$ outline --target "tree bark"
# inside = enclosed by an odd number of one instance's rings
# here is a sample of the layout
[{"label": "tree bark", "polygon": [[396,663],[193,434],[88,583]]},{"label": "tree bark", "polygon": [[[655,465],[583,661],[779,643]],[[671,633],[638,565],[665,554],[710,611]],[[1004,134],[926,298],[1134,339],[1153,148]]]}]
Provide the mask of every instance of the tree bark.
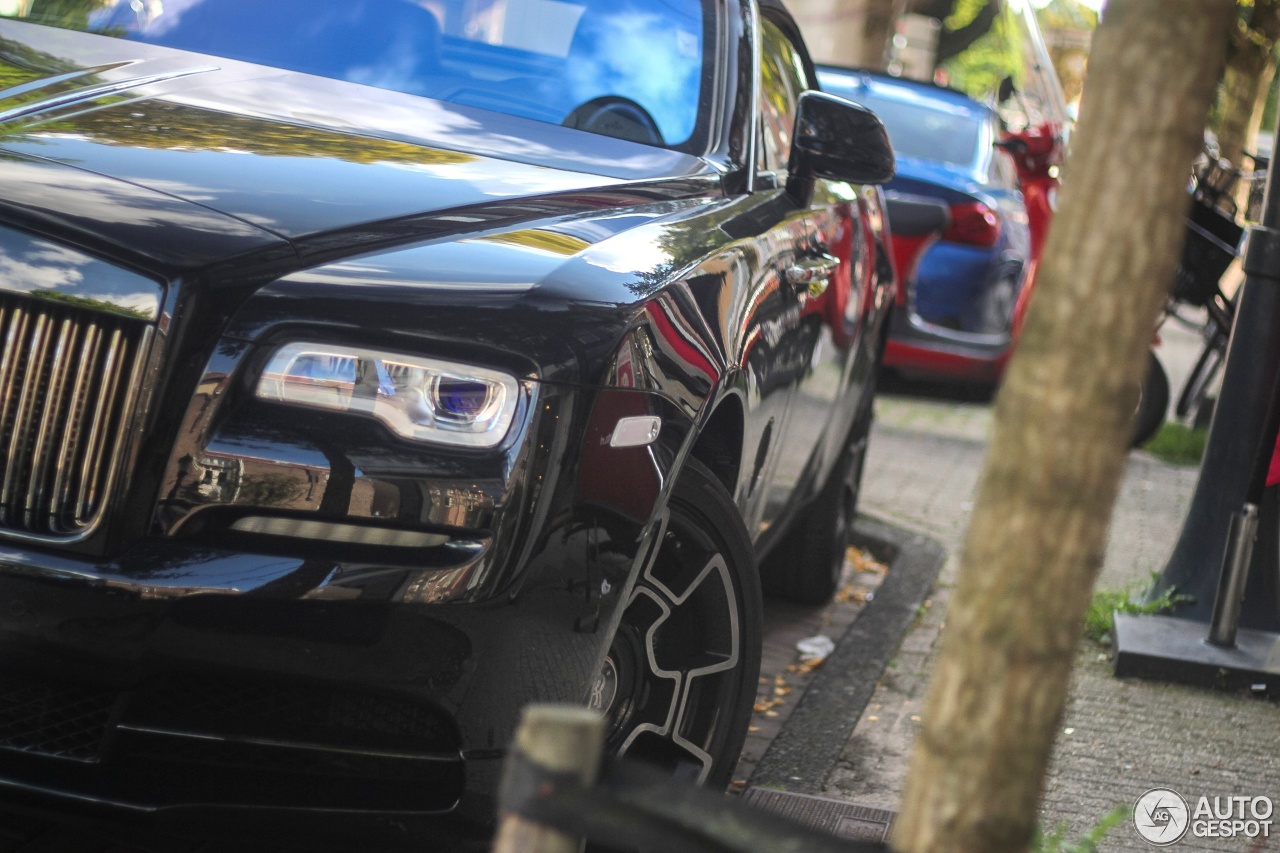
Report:
[{"label": "tree bark", "polygon": [[862,46],[863,67],[876,71],[883,71],[886,66],[885,58],[888,52],[889,41],[894,32],[894,23],[906,10],[906,0],[870,0],[867,4]]},{"label": "tree bark", "polygon": [[1238,167],[1242,165],[1242,151],[1256,149],[1256,138],[1268,90],[1275,70],[1274,55],[1275,42],[1280,35],[1280,0],[1255,0],[1251,21],[1247,27],[1242,22],[1237,28],[1227,55],[1224,83],[1224,98],[1222,119],[1217,135],[1222,157]]},{"label": "tree bark", "polygon": [[1201,143],[1201,133],[1222,64],[1235,0],[1127,0],[1111,3],[1094,41],[1081,118],[1027,321],[997,402],[993,435],[912,763],[892,847],[902,852],[1025,850],[1032,838],[1045,772],[1060,721],[1083,617],[1105,550],[1107,525],[1125,463],[1133,413],[1154,323],[1173,275],[1187,204],[1185,176]]}]

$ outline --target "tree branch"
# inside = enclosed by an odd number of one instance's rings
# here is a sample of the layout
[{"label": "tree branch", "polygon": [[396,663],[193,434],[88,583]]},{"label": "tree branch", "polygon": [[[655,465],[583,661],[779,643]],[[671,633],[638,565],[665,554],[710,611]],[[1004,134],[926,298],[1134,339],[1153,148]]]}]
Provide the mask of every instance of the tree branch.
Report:
[{"label": "tree branch", "polygon": [[989,0],[971,22],[954,31],[943,29],[939,40],[936,61],[939,64],[961,52],[989,32],[1002,10],[1002,3],[998,0]]}]

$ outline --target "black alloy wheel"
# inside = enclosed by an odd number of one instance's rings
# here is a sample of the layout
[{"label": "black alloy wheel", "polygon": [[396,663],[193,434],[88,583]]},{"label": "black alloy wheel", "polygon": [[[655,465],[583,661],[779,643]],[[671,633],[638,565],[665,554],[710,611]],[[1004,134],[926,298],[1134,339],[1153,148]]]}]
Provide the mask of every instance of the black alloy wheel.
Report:
[{"label": "black alloy wheel", "polygon": [[656,558],[637,582],[587,704],[604,712],[608,720],[607,749],[669,769],[674,776],[720,788],[726,786],[742,748],[756,695],[762,643],[761,596],[751,543],[732,497],[710,471],[694,459],[687,462],[668,503],[668,518]]}]

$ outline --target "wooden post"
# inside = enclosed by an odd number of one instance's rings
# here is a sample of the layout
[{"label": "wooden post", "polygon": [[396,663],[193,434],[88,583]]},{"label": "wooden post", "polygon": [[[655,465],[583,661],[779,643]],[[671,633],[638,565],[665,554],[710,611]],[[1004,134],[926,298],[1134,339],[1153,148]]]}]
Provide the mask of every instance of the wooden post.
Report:
[{"label": "wooden post", "polygon": [[[504,775],[503,790],[505,796],[510,795],[513,761],[521,757],[539,771],[560,775],[569,774],[588,787],[595,782],[603,752],[606,723],[599,713],[580,707],[553,705],[532,705],[525,708],[516,734],[514,750]],[[492,853],[579,853],[581,840],[538,825],[515,814],[503,811]],[[500,807],[506,809],[505,801]]]}]

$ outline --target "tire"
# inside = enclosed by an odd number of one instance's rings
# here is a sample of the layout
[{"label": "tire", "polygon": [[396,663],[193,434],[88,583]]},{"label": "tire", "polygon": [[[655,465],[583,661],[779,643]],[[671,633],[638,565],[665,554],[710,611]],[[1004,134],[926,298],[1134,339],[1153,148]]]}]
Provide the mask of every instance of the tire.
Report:
[{"label": "tire", "polygon": [[982,334],[1007,334],[1012,328],[1014,313],[1020,290],[1020,283],[1016,270],[1006,270],[991,284],[982,296],[971,325],[964,330]]},{"label": "tire", "polygon": [[829,602],[839,586],[848,547],[851,543],[872,416],[872,408],[868,404],[855,422],[845,446],[821,492],[806,509],[804,517],[775,549],[764,569],[763,584],[767,595],[804,605],[817,606]]},{"label": "tire", "polygon": [[1130,447],[1138,447],[1150,440],[1164,422],[1170,399],[1170,388],[1167,374],[1154,352],[1150,352],[1147,372],[1141,387],[1140,397],[1134,421],[1134,429]]},{"label": "tire", "polygon": [[612,752],[638,758],[670,770],[676,778],[690,779],[722,790],[727,785],[745,739],[757,691],[763,633],[761,592],[751,542],[731,496],[706,466],[689,459],[681,473],[668,505],[668,519],[655,561],[637,581],[588,704],[605,713],[608,723],[606,748]]}]

